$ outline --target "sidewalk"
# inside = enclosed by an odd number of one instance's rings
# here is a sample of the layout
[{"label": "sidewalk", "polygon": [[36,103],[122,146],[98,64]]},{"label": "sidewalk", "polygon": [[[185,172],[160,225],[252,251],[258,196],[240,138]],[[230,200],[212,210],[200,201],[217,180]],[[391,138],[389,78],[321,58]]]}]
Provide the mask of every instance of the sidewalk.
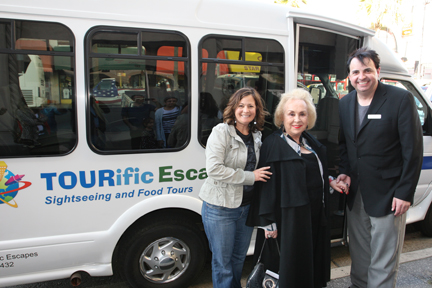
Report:
[{"label": "sidewalk", "polygon": [[[432,288],[432,248],[425,249],[401,254],[400,263],[396,287],[401,288]],[[333,268],[331,272],[331,280],[328,284],[327,288],[348,288],[351,283],[349,275],[350,271],[350,266]]]}]

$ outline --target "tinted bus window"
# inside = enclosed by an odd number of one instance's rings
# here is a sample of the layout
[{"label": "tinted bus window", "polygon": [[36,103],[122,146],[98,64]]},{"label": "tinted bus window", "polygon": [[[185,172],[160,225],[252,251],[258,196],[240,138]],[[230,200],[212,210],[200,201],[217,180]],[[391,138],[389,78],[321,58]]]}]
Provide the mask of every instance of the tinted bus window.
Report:
[{"label": "tinted bus window", "polygon": [[410,91],[413,95],[416,106],[417,111],[419,115],[420,122],[423,128],[424,134],[427,135],[427,131],[429,131],[432,124],[430,109],[427,108],[427,104],[425,103],[423,98],[420,93],[419,93],[411,82],[401,80],[391,79],[381,79],[381,82],[398,87],[402,89]]},{"label": "tinted bus window", "polygon": [[[16,49],[29,50],[56,51],[63,51],[72,52],[74,51],[73,46],[74,39],[72,34],[69,29],[61,24],[44,22],[20,21],[15,21],[15,39],[18,43],[21,39],[21,44],[16,43]],[[28,42],[22,41],[23,39],[28,40]]]},{"label": "tinted bus window", "polygon": [[[223,121],[223,112],[231,95],[237,90],[246,86],[255,88],[260,94],[268,111],[273,113],[279,101],[281,94],[285,91],[284,54],[283,47],[275,40],[252,38],[236,38],[211,35],[203,39],[200,46],[201,55],[200,62],[200,103],[199,140],[204,147],[213,127]],[[273,115],[267,117],[263,133],[264,138],[274,130]]]},{"label": "tinted bus window", "polygon": [[8,39],[11,39],[11,32],[12,34],[11,28],[11,24],[9,21],[5,23],[0,22],[0,39],[3,41],[0,41],[0,49],[10,48],[11,46],[11,41]]},{"label": "tinted bus window", "polygon": [[187,43],[183,35],[170,33],[167,33],[163,31],[157,32],[145,31],[141,33],[142,37],[142,47],[144,47],[144,54],[148,56],[163,56],[188,57],[187,52],[188,54]]},{"label": "tinted bus window", "polygon": [[102,32],[98,32],[94,34],[92,39],[93,43],[91,48],[93,53],[118,54],[129,54],[136,55],[138,54],[137,37],[137,33],[130,33],[132,34],[124,33],[116,33]]},{"label": "tinted bus window", "polygon": [[125,153],[132,151],[152,151],[163,149],[178,148],[184,146],[189,139],[189,110],[188,105],[189,45],[185,37],[178,33],[166,31],[144,31],[104,27],[92,29],[87,38],[88,63],[87,76],[88,81],[89,101],[88,121],[89,127],[89,144],[98,152],[106,152],[113,151]]},{"label": "tinted bus window", "polygon": [[[0,24],[0,85],[2,92],[0,98],[0,156],[6,157],[34,155],[38,156],[64,154],[70,152],[76,143],[74,92],[74,38],[69,29],[60,24],[43,22],[11,20]],[[12,38],[11,27],[15,29]]]}]

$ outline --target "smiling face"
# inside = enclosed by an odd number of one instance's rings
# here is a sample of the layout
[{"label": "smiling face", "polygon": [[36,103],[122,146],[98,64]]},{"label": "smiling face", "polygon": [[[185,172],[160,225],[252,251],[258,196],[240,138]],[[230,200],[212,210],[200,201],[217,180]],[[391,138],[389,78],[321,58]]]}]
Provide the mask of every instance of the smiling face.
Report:
[{"label": "smiling face", "polygon": [[252,95],[248,95],[241,99],[235,111],[236,126],[237,126],[239,130],[243,128],[247,128],[249,124],[249,123],[253,121],[256,115],[256,104],[254,99]]},{"label": "smiling face", "polygon": [[352,85],[360,96],[373,96],[378,85],[379,78],[380,68],[376,69],[375,64],[372,60],[368,58],[364,59],[365,65],[357,58],[353,58],[349,66],[350,70],[349,77]]},{"label": "smiling face", "polygon": [[289,134],[295,141],[299,142],[300,137],[302,132],[306,130],[308,123],[308,119],[307,106],[305,100],[295,99],[289,99],[285,104],[283,114],[283,121],[285,132]]}]

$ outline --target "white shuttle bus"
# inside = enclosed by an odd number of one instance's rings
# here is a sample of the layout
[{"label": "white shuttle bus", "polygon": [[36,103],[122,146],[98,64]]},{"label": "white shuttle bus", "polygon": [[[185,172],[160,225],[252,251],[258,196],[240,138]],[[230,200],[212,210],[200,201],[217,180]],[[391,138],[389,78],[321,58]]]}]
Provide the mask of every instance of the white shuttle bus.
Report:
[{"label": "white shuttle bus", "polygon": [[[367,46],[377,51],[381,57],[381,81],[410,90],[415,98],[424,133],[424,163],[413,206],[408,212],[408,223],[417,222],[423,233],[432,236],[431,188],[432,174],[432,121],[431,106],[396,55],[374,35],[373,31],[334,19],[279,5],[229,0],[99,1],[75,0],[72,5],[63,1],[0,0],[0,287],[71,277],[76,271],[98,277],[120,273],[132,287],[184,288],[199,274],[209,256],[208,245],[201,222],[201,201],[197,195],[206,176],[204,148],[212,127],[222,122],[221,115],[232,92],[245,85],[255,87],[263,97],[267,109],[273,113],[282,93],[298,87],[308,89],[314,97],[318,115],[316,127],[311,131],[327,148],[330,175],[338,176],[338,100],[349,92],[346,64],[348,54],[357,48]],[[176,97],[179,114],[170,134],[163,145],[152,137],[160,120],[153,111],[163,106],[165,97]],[[345,236],[344,217],[345,197],[336,193],[331,195],[332,239],[335,244],[343,242]],[[30,67],[40,67],[43,77],[33,85],[45,88],[44,101],[27,102],[24,91],[33,87],[20,87],[20,79]],[[267,118],[263,134],[264,138],[275,129],[271,116]],[[119,91],[130,101],[102,101],[118,96]],[[96,86],[106,82],[109,87],[100,92]],[[141,104],[134,100],[136,94],[141,96]]]}]

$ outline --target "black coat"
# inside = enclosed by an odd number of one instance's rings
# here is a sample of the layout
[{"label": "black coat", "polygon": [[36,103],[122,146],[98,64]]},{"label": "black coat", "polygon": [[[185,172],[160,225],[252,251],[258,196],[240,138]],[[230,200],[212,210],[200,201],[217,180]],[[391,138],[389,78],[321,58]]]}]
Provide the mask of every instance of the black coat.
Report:
[{"label": "black coat", "polygon": [[[266,268],[275,272],[279,271],[281,288],[302,287],[324,287],[330,279],[330,225],[326,219],[329,219],[329,210],[327,205],[323,210],[319,232],[315,240],[312,234],[311,206],[309,200],[306,182],[306,163],[289,145],[281,136],[282,129],[266,138],[261,149],[258,167],[270,166],[271,179],[266,182],[260,182],[256,186],[254,199],[251,205],[248,221],[249,226],[266,226],[276,221],[278,229],[278,239],[281,251],[280,263],[272,240],[267,242],[273,243],[266,249],[262,258]],[[322,164],[324,172],[324,203],[327,203],[329,187],[326,158],[326,148],[308,133],[304,131],[303,136],[307,142],[317,154]],[[264,236],[263,230],[259,229],[255,249],[257,255],[261,249]],[[316,244],[315,254],[313,247],[314,240]]]},{"label": "black coat", "polygon": [[409,91],[405,90],[379,82],[370,106],[357,134],[355,132],[355,123],[357,99],[357,92],[353,91],[341,99],[339,106],[340,124],[340,173],[350,176],[352,181],[347,199],[349,208],[352,209],[356,193],[360,186],[365,210],[369,216],[380,217],[392,213],[391,208],[393,197],[407,201],[412,203],[416,187],[421,171],[423,156],[423,145],[422,130],[414,99]]}]

